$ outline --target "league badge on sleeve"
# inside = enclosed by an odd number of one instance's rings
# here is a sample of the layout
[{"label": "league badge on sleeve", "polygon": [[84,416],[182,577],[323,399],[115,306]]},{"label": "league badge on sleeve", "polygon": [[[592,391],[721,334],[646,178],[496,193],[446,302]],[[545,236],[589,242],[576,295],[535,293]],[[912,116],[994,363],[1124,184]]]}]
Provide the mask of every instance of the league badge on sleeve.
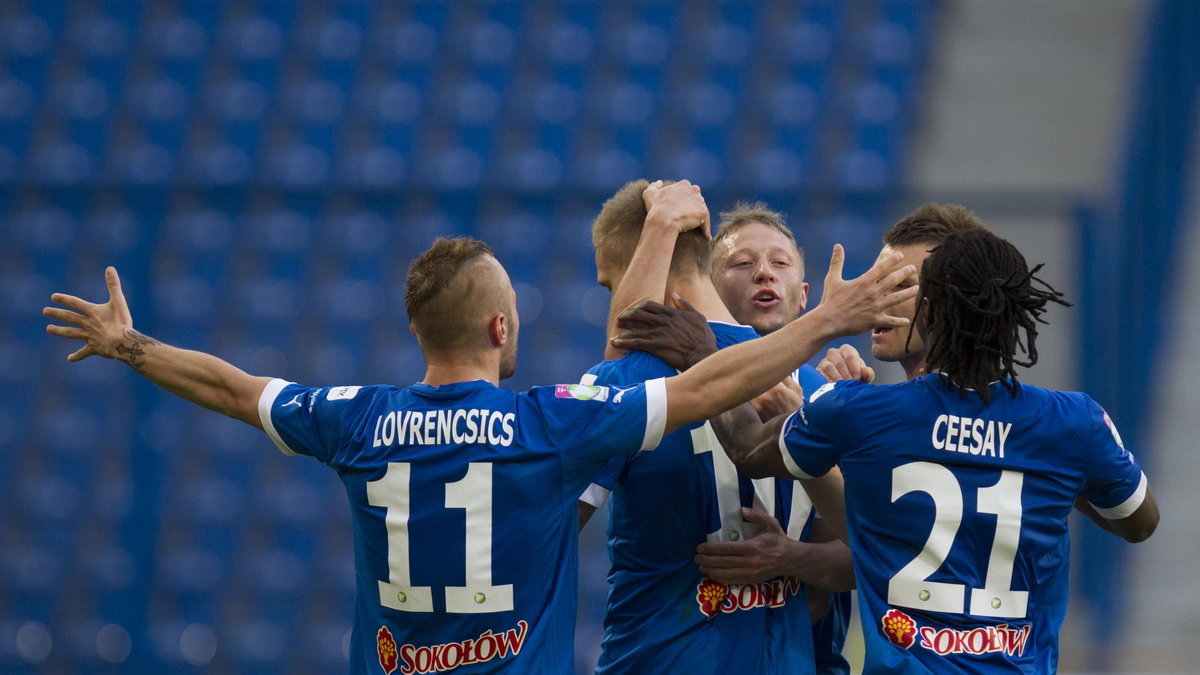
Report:
[{"label": "league badge on sleeve", "polygon": [[816,401],[818,398],[834,388],[836,382],[828,382],[814,391],[809,398],[810,402]]},{"label": "league badge on sleeve", "polygon": [[330,388],[326,399],[330,401],[353,399],[357,395],[362,386],[340,386]]},{"label": "league badge on sleeve", "polygon": [[585,401],[590,400],[599,402],[603,402],[607,400],[609,391],[608,387],[595,385],[573,384],[558,384],[555,388],[555,398],[571,398]]},{"label": "league badge on sleeve", "polygon": [[1115,425],[1109,416],[1106,411],[1103,414],[1104,420],[1110,431],[1116,443],[1123,449],[1125,449],[1122,439]]}]

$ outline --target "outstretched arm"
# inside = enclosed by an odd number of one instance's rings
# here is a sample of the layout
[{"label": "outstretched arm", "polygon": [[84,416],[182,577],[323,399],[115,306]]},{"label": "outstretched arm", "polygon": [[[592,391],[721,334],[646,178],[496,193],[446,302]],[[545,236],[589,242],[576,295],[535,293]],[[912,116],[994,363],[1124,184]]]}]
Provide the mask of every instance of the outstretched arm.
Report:
[{"label": "outstretched arm", "polygon": [[667,397],[666,433],[692,422],[711,418],[768,390],[809,359],[831,339],[858,333],[877,326],[905,326],[909,319],[885,314],[885,310],[915,295],[917,286],[893,292],[898,280],[916,271],[912,265],[902,266],[899,253],[881,259],[861,277],[847,281],[842,279],[843,249],[837,245],[832,256],[821,305],[769,335],[721,350],[680,375],[666,379]]},{"label": "outstretched arm", "polygon": [[258,399],[271,378],[251,376],[232,365],[208,354],[176,348],[159,342],[136,331],[115,268],[109,267],[105,272],[110,298],[105,304],[94,304],[74,296],[58,293],[51,296],[51,302],[70,308],[46,307],[43,311],[44,316],[70,325],[47,325],[47,332],[56,336],[84,341],[84,345],[66,358],[75,363],[93,355],[123,361],[140,374],[164,389],[194,403],[242,421],[261,429],[258,411]]},{"label": "outstretched arm", "polygon": [[[624,311],[645,300],[659,301],[664,298],[676,241],[681,233],[697,229],[709,238],[709,213],[699,187],[684,180],[664,186],[662,181],[654,181],[644,190],[643,199],[647,208],[647,214],[636,249],[619,283],[613,290],[607,326],[607,335],[610,339],[616,332],[617,317]],[[606,346],[605,359],[617,359],[626,352],[609,341]]]}]

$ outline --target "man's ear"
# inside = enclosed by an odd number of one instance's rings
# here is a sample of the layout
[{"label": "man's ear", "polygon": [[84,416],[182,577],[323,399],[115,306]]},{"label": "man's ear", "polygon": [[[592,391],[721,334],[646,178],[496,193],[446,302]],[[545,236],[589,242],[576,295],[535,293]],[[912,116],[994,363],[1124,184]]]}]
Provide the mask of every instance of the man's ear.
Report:
[{"label": "man's ear", "polygon": [[808,282],[802,282],[801,287],[801,296],[800,309],[803,313],[807,308],[810,286]]},{"label": "man's ear", "polygon": [[415,338],[417,338],[417,332],[416,334],[415,328],[411,322],[410,322],[408,326],[410,334]]},{"label": "man's ear", "polygon": [[489,339],[494,347],[503,347],[507,342],[507,336],[509,328],[507,318],[503,312],[499,312],[492,317],[488,324]]}]

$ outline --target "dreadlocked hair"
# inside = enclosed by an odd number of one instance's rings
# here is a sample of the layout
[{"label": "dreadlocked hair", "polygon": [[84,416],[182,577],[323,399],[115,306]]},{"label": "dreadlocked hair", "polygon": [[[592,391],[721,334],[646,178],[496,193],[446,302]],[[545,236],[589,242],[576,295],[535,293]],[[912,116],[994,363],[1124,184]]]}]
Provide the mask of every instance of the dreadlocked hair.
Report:
[{"label": "dreadlocked hair", "polygon": [[[978,393],[986,404],[990,402],[989,384],[999,379],[1014,397],[1018,389],[1015,366],[1031,367],[1039,360],[1036,345],[1037,323],[1048,323],[1041,318],[1050,302],[1071,307],[1061,293],[1035,275],[1044,266],[1040,264],[1030,270],[1022,254],[1009,242],[986,230],[970,230],[949,235],[925,260],[921,272],[917,315],[926,310],[925,316],[928,372],[940,372],[947,387],[957,388],[964,399],[970,389]],[[1018,351],[1026,355],[1025,361],[1018,358]]]}]

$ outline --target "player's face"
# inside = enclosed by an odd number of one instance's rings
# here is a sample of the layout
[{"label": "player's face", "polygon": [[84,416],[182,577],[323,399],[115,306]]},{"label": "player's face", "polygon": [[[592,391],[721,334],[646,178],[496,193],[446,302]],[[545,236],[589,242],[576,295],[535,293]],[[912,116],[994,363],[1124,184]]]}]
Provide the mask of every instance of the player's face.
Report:
[{"label": "player's face", "polygon": [[[925,357],[925,346],[919,331],[912,331],[911,341],[909,337],[909,327],[899,328],[877,328],[872,331],[872,355],[878,360],[887,362],[914,361],[923,361]],[[897,285],[896,290],[901,290],[917,284],[919,271],[930,250],[934,246],[927,244],[911,244],[895,247],[885,246],[880,253],[880,258],[899,251],[903,257],[902,264],[913,264],[918,271]],[[915,322],[916,299],[912,298],[894,306],[887,313],[894,316],[909,318]]]},{"label": "player's face", "polygon": [[808,284],[804,282],[804,268],[795,246],[787,237],[773,227],[760,223],[751,223],[741,227],[720,243],[720,250],[714,251],[713,283],[723,302],[738,322],[751,326],[760,334],[767,334],[784,326],[806,308]]}]

